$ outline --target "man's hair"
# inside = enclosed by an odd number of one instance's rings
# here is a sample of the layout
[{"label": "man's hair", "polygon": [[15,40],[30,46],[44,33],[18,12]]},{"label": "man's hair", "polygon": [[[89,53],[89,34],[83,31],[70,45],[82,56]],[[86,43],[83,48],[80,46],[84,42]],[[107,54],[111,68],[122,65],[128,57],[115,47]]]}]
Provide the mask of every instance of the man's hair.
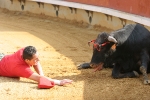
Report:
[{"label": "man's hair", "polygon": [[23,59],[25,60],[26,59],[31,60],[32,59],[34,54],[36,54],[37,51],[35,47],[31,46],[28,46],[24,48],[23,53]]}]

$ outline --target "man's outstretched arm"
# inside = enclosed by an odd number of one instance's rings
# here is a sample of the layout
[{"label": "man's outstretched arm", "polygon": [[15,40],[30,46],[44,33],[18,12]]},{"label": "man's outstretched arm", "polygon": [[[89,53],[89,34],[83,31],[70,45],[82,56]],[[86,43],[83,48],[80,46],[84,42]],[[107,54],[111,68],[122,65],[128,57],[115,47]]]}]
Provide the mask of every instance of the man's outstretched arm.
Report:
[{"label": "man's outstretched arm", "polygon": [[39,75],[44,76],[44,75],[41,64],[40,63],[39,61],[37,64],[38,65],[33,65],[34,70],[39,74]]},{"label": "man's outstretched arm", "polygon": [[40,78],[45,78],[49,80],[49,81],[53,81],[56,85],[64,86],[63,85],[72,83],[73,81],[69,79],[58,80],[56,79],[52,79],[48,77],[40,75],[36,73],[34,73],[28,78],[30,79],[38,82],[39,83],[40,82]]}]

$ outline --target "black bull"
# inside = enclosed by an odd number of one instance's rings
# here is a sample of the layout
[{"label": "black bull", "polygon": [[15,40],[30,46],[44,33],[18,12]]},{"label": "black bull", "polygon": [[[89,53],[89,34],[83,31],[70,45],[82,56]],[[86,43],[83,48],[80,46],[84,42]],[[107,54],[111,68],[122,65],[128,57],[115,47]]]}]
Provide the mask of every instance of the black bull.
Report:
[{"label": "black bull", "polygon": [[[127,25],[123,28],[112,32],[110,33],[104,33],[106,32],[101,33],[98,35],[96,40],[93,40],[88,43],[93,43],[93,53],[92,58],[90,63],[81,64],[80,67],[89,66],[95,68],[97,69],[95,70],[101,70],[103,66],[104,67],[113,67],[112,74],[113,78],[123,78],[130,77],[128,78],[138,77],[140,73],[142,73],[144,77],[144,84],[150,84],[150,80],[148,78],[147,73],[150,72],[149,64],[150,48],[150,32],[143,26],[139,24],[131,24]],[[116,48],[114,49],[112,49],[112,47],[114,44]]]}]

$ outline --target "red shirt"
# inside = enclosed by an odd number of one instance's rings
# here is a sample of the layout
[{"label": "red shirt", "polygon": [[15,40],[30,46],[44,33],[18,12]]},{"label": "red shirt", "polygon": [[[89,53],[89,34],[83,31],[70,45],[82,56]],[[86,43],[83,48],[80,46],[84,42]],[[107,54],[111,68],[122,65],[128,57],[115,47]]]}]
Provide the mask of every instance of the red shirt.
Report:
[{"label": "red shirt", "polygon": [[13,54],[9,55],[5,55],[0,62],[0,76],[15,77],[23,77],[27,78],[31,76],[33,73],[33,71],[31,70],[29,65],[23,60],[22,56],[24,48],[23,48],[19,50]]}]

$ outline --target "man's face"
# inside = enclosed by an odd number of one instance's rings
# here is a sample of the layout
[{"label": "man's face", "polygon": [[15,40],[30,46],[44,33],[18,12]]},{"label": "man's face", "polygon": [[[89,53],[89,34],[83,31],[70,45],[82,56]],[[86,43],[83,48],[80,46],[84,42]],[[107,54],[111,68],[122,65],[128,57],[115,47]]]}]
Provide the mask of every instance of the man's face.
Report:
[{"label": "man's face", "polygon": [[33,65],[37,65],[37,64],[39,60],[38,56],[39,57],[38,51],[36,54],[34,54],[32,59],[30,60],[26,59],[25,61],[28,65],[32,66]]}]

